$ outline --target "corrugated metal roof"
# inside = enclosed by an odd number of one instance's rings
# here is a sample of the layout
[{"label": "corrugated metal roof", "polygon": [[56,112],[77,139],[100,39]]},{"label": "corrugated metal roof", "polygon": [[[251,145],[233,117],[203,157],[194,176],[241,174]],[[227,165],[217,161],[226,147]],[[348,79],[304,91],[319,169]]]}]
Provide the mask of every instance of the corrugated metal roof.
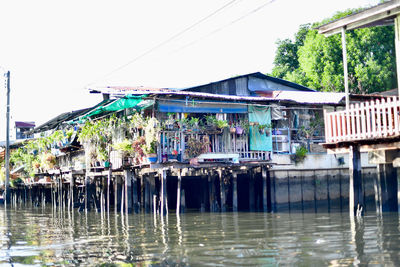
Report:
[{"label": "corrugated metal roof", "polygon": [[143,90],[139,87],[116,87],[111,86],[107,87],[99,88],[92,90],[103,93],[111,94],[118,97],[124,96],[128,94],[137,95],[141,95],[146,94],[150,96],[153,95],[166,95],[185,96],[202,98],[238,101],[262,102],[265,101],[290,101],[298,103],[317,104],[339,104],[345,97],[345,93],[321,92],[288,91],[274,91],[272,95],[264,96],[244,96],[226,95],[206,93],[199,92],[183,91],[171,90],[173,89],[159,88],[147,89]]},{"label": "corrugated metal roof", "polygon": [[19,121],[15,121],[15,126],[18,127],[26,127],[30,128],[28,127],[32,128],[35,127],[35,122],[27,122]]},{"label": "corrugated metal roof", "polygon": [[276,100],[285,101],[293,101],[297,103],[312,104],[339,104],[345,97],[345,93],[322,92],[309,92],[289,91],[275,91],[272,97]]},{"label": "corrugated metal roof", "polygon": [[293,82],[263,74],[259,72],[253,72],[255,73],[251,73],[237,76],[222,80],[216,81],[206,84],[198,85],[190,87],[184,88],[183,90],[191,91],[199,87],[202,87],[208,85],[225,82],[229,80],[236,79],[244,77],[249,77],[249,76],[271,81],[280,84],[302,91],[314,91],[316,90],[301,85]]},{"label": "corrugated metal roof", "polygon": [[236,100],[245,101],[261,101],[272,100],[268,97],[244,96],[226,95],[206,93],[185,91],[180,91],[171,89],[161,88],[143,89],[139,87],[119,87],[109,86],[107,87],[98,88],[90,90],[94,91],[112,95],[116,97],[122,97],[126,95],[147,95],[151,96],[160,95],[166,95],[187,96],[203,98],[218,99],[222,99],[236,101]]}]

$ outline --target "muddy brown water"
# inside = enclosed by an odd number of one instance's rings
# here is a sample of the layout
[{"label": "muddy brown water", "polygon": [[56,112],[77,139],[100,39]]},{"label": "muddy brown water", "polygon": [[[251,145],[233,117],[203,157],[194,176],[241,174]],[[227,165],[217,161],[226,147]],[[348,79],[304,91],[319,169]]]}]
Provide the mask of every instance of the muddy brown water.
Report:
[{"label": "muddy brown water", "polygon": [[0,206],[0,266],[44,265],[51,266],[94,266],[98,265],[115,266],[130,264],[137,266],[273,266],[281,265],[312,266],[384,265],[400,266],[400,248],[399,217],[398,213],[386,213],[382,216],[368,214],[362,218],[352,220],[347,213],[217,213],[187,213],[178,217],[173,213],[161,218],[152,214],[131,214],[127,216],[91,212],[85,213],[61,211],[48,207],[8,207]]}]

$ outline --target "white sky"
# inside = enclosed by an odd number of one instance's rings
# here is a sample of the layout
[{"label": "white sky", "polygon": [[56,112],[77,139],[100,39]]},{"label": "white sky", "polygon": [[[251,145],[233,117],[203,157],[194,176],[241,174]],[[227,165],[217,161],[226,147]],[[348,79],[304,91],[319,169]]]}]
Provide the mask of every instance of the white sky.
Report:
[{"label": "white sky", "polygon": [[[362,7],[376,4],[378,0],[278,0],[264,6],[269,0],[238,0],[221,11],[158,49],[109,76],[104,76],[197,22],[232,0],[212,0],[128,1],[70,0],[66,1],[46,0],[0,0],[0,67],[11,72],[11,110],[12,120],[33,121],[38,125],[62,113],[91,106],[99,102],[102,96],[89,94],[85,87],[90,84],[99,85],[119,85],[169,87],[181,87],[205,83],[257,71],[267,73],[271,71],[277,39],[292,38],[301,24],[319,21],[347,8]],[[0,141],[5,139],[5,87],[0,75]],[[245,16],[262,5],[260,10]],[[244,16],[241,20],[231,23]]]}]

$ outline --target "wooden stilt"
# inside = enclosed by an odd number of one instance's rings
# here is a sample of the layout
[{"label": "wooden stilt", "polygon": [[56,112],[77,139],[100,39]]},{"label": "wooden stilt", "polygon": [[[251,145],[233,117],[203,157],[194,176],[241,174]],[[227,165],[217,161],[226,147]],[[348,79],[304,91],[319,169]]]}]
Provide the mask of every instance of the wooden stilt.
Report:
[{"label": "wooden stilt", "polygon": [[116,176],[114,176],[114,211],[116,215],[118,211],[118,177]]},{"label": "wooden stilt", "polygon": [[267,174],[267,170],[265,166],[262,167],[262,172],[263,190],[263,211],[266,212],[268,211],[268,191]]},{"label": "wooden stilt", "polygon": [[181,213],[184,213],[185,211],[186,204],[185,197],[185,190],[183,189],[181,193],[181,206],[180,204]]},{"label": "wooden stilt", "polygon": [[106,195],[107,201],[107,211],[109,214],[110,210],[110,196],[111,188],[110,190],[111,183],[112,169],[111,165],[108,171],[107,178],[107,191]]},{"label": "wooden stilt", "polygon": [[225,212],[226,210],[226,205],[225,190],[225,186],[224,179],[223,175],[222,170],[218,170],[219,179],[220,185],[220,190],[221,208],[221,212]]},{"label": "wooden stilt", "polygon": [[238,211],[238,201],[237,184],[237,174],[235,171],[232,174],[233,186],[233,211],[236,212]]},{"label": "wooden stilt", "polygon": [[255,206],[254,183],[254,175],[253,170],[250,170],[249,177],[249,210],[251,211],[255,211]]},{"label": "wooden stilt", "polygon": [[133,209],[135,213],[137,213],[139,212],[138,201],[137,184],[137,178],[134,172],[132,172],[132,183],[133,199]]},{"label": "wooden stilt", "polygon": [[167,179],[166,170],[164,170],[162,171],[163,185],[163,194],[164,200],[165,214],[168,214],[168,202],[167,197],[168,199],[167,192]]},{"label": "wooden stilt", "polygon": [[150,175],[145,175],[143,179],[144,185],[143,184],[144,198],[144,202],[145,212],[148,213],[150,212],[150,207],[151,209],[150,202],[150,197],[151,199],[150,190]]},{"label": "wooden stilt", "polygon": [[131,170],[124,170],[125,191],[125,212],[127,213],[131,213],[132,211],[132,183],[133,171]]},{"label": "wooden stilt", "polygon": [[124,212],[124,206],[125,192],[125,188],[123,185],[121,188],[121,195],[120,208],[121,216]]},{"label": "wooden stilt", "polygon": [[359,146],[355,145],[349,146],[349,184],[350,188],[349,189],[349,211],[351,215],[355,215],[358,209],[363,209],[362,214],[365,208],[364,201],[364,194],[362,182],[361,165],[360,151]]},{"label": "wooden stilt", "polygon": [[164,176],[165,172],[163,169],[160,173],[161,188],[160,191],[160,215],[163,216],[164,216],[164,208],[165,200],[164,202],[165,190],[165,185]]},{"label": "wooden stilt", "polygon": [[180,213],[181,197],[181,170],[178,171],[177,189],[177,197],[176,210],[176,214],[179,215]]},{"label": "wooden stilt", "polygon": [[214,203],[213,186],[213,176],[211,173],[208,177],[208,184],[209,200],[209,210],[210,212],[214,212]]}]

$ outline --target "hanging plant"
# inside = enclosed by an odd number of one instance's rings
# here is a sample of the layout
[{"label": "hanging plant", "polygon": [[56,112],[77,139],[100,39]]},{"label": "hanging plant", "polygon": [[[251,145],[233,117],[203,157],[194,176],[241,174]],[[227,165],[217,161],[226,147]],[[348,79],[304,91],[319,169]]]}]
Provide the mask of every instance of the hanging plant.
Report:
[{"label": "hanging plant", "polygon": [[144,129],[145,133],[144,132],[145,140],[145,144],[144,151],[147,155],[148,154],[156,153],[156,148],[158,144],[158,135],[160,131],[159,122],[156,118],[152,117],[147,120],[146,125]]}]

